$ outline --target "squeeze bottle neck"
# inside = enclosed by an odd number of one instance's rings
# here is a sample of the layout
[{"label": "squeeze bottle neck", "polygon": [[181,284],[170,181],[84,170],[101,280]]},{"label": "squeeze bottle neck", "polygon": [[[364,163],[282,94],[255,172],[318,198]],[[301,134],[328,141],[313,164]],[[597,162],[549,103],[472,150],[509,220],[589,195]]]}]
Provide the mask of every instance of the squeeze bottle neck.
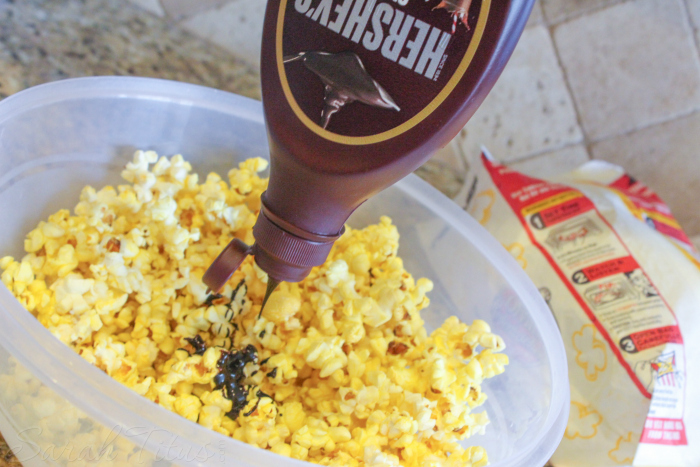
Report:
[{"label": "squeeze bottle neck", "polygon": [[[244,253],[254,253],[257,264],[276,280],[297,282],[307,276],[312,267],[323,264],[335,240],[342,234],[345,221],[361,203],[419,167],[435,151],[448,143],[462,128],[488,94],[510,56],[525,25],[534,0],[268,0],[264,26],[261,59],[262,94],[271,157],[270,180],[254,230],[256,244]],[[212,288],[234,272],[229,268],[244,256],[241,246],[230,251],[227,262],[215,261],[204,280]]]}]

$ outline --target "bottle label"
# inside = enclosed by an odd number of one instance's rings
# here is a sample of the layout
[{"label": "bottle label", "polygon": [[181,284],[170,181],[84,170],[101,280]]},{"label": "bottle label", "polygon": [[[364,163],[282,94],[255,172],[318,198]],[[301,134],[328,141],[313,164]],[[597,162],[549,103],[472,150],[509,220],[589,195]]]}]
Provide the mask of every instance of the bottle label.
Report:
[{"label": "bottle label", "polygon": [[467,71],[482,38],[488,17],[491,0],[280,0],[275,39],[277,69],[286,98],[297,117],[313,132],[328,140],[345,144],[369,144],[387,140],[407,131],[431,114],[447,97]]}]

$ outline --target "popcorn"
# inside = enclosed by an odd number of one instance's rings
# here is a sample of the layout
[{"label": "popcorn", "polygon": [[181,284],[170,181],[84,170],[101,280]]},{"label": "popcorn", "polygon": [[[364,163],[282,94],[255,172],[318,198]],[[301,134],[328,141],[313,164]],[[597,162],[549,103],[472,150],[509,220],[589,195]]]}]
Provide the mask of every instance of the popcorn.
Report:
[{"label": "popcorn", "polygon": [[263,317],[277,324],[280,324],[287,321],[299,311],[301,307],[301,298],[285,290],[279,290],[272,293],[269,298],[263,313]]},{"label": "popcorn", "polygon": [[190,420],[195,422],[198,420],[200,409],[202,404],[199,398],[193,395],[185,395],[176,399],[173,405],[175,412]]},{"label": "popcorn", "polygon": [[[28,255],[18,261],[11,257],[0,258],[3,282],[54,335],[113,378],[156,403],[210,429],[279,454],[326,465],[349,466],[483,466],[489,461],[483,448],[462,448],[457,442],[482,431],[489,421],[485,413],[473,411],[487,399],[480,386],[484,380],[502,373],[508,361],[503,340],[479,319],[468,325],[452,317],[430,335],[426,332],[419,312],[428,305],[432,281],[410,277],[397,254],[400,235],[387,216],[362,230],[349,228],[335,244],[325,264],[313,270],[306,280],[297,284],[282,283],[270,297],[262,316],[258,317],[268,278],[248,257],[219,296],[209,295],[201,276],[232,235],[252,243],[252,230],[267,181],[257,175],[268,167],[264,159],[249,159],[228,173],[228,184],[218,175],[210,173],[202,184],[182,156],[160,157],[153,151],[137,151],[121,175],[130,184],[99,189],[84,187],[74,215],[61,210],[28,234],[24,245]],[[222,362],[246,347],[257,353],[243,364],[240,384],[247,389],[237,409],[230,392],[239,383],[223,380]],[[56,423],[50,400],[33,407],[44,423]]]}]

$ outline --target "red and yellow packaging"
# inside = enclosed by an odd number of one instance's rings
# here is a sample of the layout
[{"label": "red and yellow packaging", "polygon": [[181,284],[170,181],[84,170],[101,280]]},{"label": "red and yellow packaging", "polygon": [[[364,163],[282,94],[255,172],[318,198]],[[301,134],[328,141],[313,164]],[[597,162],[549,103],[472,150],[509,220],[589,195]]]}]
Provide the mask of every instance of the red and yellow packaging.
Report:
[{"label": "red and yellow packaging", "polygon": [[530,177],[492,161],[488,155],[473,163],[463,200],[466,209],[510,251],[539,289],[558,322],[567,351],[571,392],[570,417],[564,437],[551,462],[554,467],[602,467],[624,465],[666,467],[692,467],[700,465],[700,407],[698,372],[692,369],[700,360],[700,256],[667,207],[654,192],[616,166],[595,160],[572,172],[547,180]]}]

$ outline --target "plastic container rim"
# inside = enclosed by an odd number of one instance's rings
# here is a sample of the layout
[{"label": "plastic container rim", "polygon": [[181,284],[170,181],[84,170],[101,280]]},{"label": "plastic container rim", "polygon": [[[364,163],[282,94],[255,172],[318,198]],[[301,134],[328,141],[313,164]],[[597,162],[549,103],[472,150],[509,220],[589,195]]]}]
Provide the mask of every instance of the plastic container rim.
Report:
[{"label": "plastic container rim", "polygon": [[[117,382],[81,357],[57,339],[28,312],[2,283],[0,291],[0,342],[17,360],[45,384],[80,410],[106,427],[145,427],[150,425],[168,427],[167,433],[177,436],[182,444],[197,450],[221,442],[235,444],[237,461],[250,462],[267,457],[269,462],[284,461],[290,465],[303,466],[309,463],[284,457],[223,435],[191,422],[156,404]],[[558,428],[555,424],[569,408],[567,403],[569,391],[567,368],[564,345],[553,317],[534,285],[517,263],[480,224],[441,193],[412,173],[395,186],[424,205],[462,233],[468,232],[470,240],[479,252],[489,252],[489,259],[497,271],[509,279],[510,285],[529,311],[540,335],[558,336],[543,343],[551,362],[552,401],[538,441],[528,449],[499,462],[512,464],[527,458],[535,449],[543,449],[551,456],[564,433],[551,433]],[[86,77],[47,83],[27,89],[0,101],[0,122],[37,107],[74,99],[97,98],[124,98],[167,101],[221,112],[264,124],[261,102],[228,92],[191,84],[159,79],[134,77]],[[152,433],[131,432],[129,436],[133,443],[140,442],[140,447],[155,453],[160,438]],[[78,378],[84,385],[68,388],[60,382]]]}]

